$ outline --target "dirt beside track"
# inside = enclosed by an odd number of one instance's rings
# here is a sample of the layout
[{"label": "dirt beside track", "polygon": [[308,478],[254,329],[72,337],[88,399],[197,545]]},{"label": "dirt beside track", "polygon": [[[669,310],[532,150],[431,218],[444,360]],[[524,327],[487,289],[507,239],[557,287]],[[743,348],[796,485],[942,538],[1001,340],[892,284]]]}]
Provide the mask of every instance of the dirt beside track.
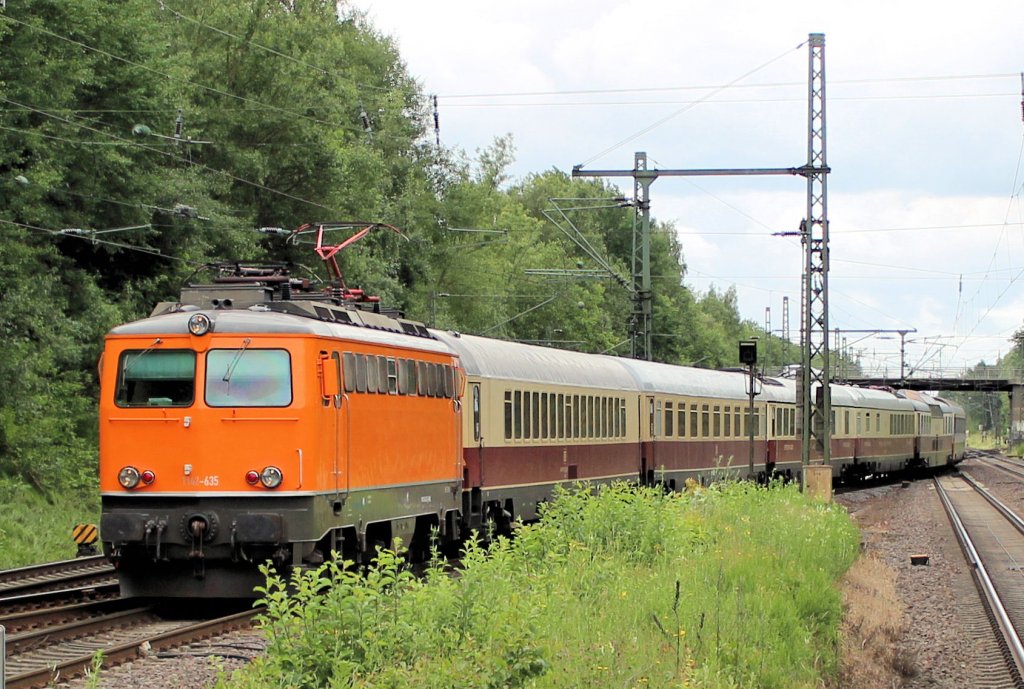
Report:
[{"label": "dirt beside track", "polygon": [[[1003,664],[994,641],[985,638],[989,622],[976,594],[971,575],[931,480],[919,481],[837,496],[837,502],[846,506],[862,531],[862,556],[844,578],[843,666],[837,687],[853,689],[874,689],[892,687],[943,689],[984,686],[979,668]],[[911,565],[911,555],[928,555],[928,565]]]}]

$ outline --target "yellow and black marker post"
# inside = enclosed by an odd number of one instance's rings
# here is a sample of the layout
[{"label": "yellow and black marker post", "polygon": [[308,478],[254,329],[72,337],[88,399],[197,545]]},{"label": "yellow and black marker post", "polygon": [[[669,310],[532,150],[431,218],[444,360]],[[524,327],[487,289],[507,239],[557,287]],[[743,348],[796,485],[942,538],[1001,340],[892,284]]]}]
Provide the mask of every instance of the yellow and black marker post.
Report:
[{"label": "yellow and black marker post", "polygon": [[97,553],[96,543],[98,539],[98,530],[96,524],[78,524],[73,527],[72,534],[73,538],[77,545],[77,557],[82,557],[96,555]]}]

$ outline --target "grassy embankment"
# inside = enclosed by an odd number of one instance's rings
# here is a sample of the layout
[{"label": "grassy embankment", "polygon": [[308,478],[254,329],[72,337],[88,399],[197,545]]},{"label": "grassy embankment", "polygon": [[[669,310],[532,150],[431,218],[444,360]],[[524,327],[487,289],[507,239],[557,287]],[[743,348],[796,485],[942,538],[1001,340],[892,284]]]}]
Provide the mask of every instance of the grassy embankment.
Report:
[{"label": "grassy embankment", "polygon": [[262,623],[269,640],[268,654],[230,678],[221,678],[220,687],[606,687],[644,689],[655,687],[818,687],[837,675],[842,610],[837,582],[858,554],[858,533],[843,509],[809,502],[793,486],[764,489],[747,484],[730,484],[680,495],[620,486],[596,493],[588,489],[562,496],[548,506],[542,523],[522,529],[514,542],[500,541],[487,552],[471,545],[464,556],[461,576],[449,577],[438,567],[421,580],[411,576],[394,554],[385,551],[366,577],[329,565],[295,578],[290,596],[281,580],[270,579],[266,596],[269,607]]},{"label": "grassy embankment", "polygon": [[76,549],[71,533],[73,526],[78,523],[98,523],[99,513],[99,498],[94,494],[85,496],[68,494],[45,497],[24,483],[8,478],[0,478],[0,569],[4,569],[70,558],[75,556]]}]

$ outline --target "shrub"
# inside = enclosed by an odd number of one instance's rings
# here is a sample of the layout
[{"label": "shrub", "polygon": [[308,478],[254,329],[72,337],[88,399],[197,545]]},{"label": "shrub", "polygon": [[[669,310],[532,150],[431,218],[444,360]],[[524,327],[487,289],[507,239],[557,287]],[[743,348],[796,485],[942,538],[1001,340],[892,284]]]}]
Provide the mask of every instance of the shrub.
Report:
[{"label": "shrub", "polygon": [[400,553],[383,550],[364,574],[345,563],[329,562],[314,570],[293,573],[289,581],[268,573],[261,623],[269,639],[268,654],[231,679],[231,686],[344,687],[687,687],[813,687],[836,672],[841,608],[835,584],[857,553],[857,532],[843,510],[807,501],[795,488],[778,486],[771,489],[736,483],[678,494],[623,485],[562,491],[543,509],[540,523],[522,528],[513,542],[499,537],[486,551],[475,539],[467,543],[457,576],[449,576],[437,561],[423,578],[411,576]]}]

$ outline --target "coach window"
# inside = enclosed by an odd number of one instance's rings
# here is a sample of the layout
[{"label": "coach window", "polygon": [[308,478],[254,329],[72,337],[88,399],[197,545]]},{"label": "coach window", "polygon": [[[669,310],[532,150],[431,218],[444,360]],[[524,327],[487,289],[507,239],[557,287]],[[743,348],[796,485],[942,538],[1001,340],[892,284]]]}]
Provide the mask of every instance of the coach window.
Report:
[{"label": "coach window", "polygon": [[375,360],[377,368],[377,374],[378,392],[381,394],[387,394],[388,390],[387,386],[388,374],[388,367],[387,358],[383,356],[372,357],[371,362]]},{"label": "coach window", "polygon": [[723,410],[723,422],[724,428],[723,432],[725,437],[732,437],[732,423],[731,425],[732,410],[731,406],[725,406]]},{"label": "coach window", "polygon": [[720,408],[717,404],[713,408],[713,437],[719,437],[721,434],[721,419]]},{"label": "coach window", "polygon": [[677,433],[679,437],[684,437],[686,433],[686,408],[685,403],[680,402],[678,407],[677,414]]},{"label": "coach window", "polygon": [[427,364],[422,361],[416,362],[417,374],[417,393],[421,396],[429,396],[429,392],[427,386]]},{"label": "coach window", "polygon": [[523,398],[521,415],[523,420],[523,428],[522,435],[516,437],[521,437],[528,440],[531,436],[531,431],[530,420],[531,422],[532,397],[530,391],[524,391],[522,394],[522,400]]},{"label": "coach window", "polygon": [[284,407],[292,402],[290,355],[286,350],[268,349],[222,349],[207,352],[205,396],[207,405],[213,407]]},{"label": "coach window", "polygon": [[514,439],[520,439],[523,437],[522,418],[522,392],[518,390],[514,391],[513,416]]},{"label": "coach window", "polygon": [[670,437],[674,435],[674,426],[673,422],[674,418],[674,404],[670,401],[666,401],[664,409],[664,434],[666,437]]},{"label": "coach window", "polygon": [[699,418],[696,404],[690,404],[689,433],[690,437],[697,437],[699,428],[698,423]]},{"label": "coach window", "polygon": [[398,384],[398,392],[402,395],[408,395],[410,391],[409,384],[408,366],[412,361],[405,359],[398,359],[397,362]]},{"label": "coach window", "polygon": [[442,364],[440,365],[441,379],[441,385],[440,396],[450,399],[454,398],[454,393],[455,389],[454,382],[454,369],[450,366]]},{"label": "coach window", "polygon": [[335,363],[336,383],[338,394],[334,395],[334,404],[336,408],[341,408],[342,397],[341,392],[343,389],[343,383],[342,379],[343,375],[343,367],[341,355],[338,351],[332,351],[331,356]]},{"label": "coach window", "polygon": [[711,426],[710,421],[709,405],[705,404],[701,406],[702,413],[701,416],[701,436],[705,438],[710,437]]},{"label": "coach window", "polygon": [[378,365],[376,361],[377,356],[371,355],[367,355],[366,360],[366,391],[369,393],[377,393],[379,389],[378,376]]},{"label": "coach window", "polygon": [[115,396],[116,405],[124,407],[147,406],[190,406],[194,401],[195,375],[195,353],[189,350],[175,350],[157,351],[149,349],[127,351],[122,354],[119,367],[119,378]]},{"label": "coach window", "polygon": [[388,393],[393,395],[398,393],[398,383],[397,362],[395,358],[391,357],[387,357],[387,387]]},{"label": "coach window", "polygon": [[356,391],[361,393],[366,392],[367,386],[366,356],[362,354],[355,354],[356,372]]},{"label": "coach window", "polygon": [[540,396],[540,392],[532,392],[532,438],[536,439],[541,437],[541,417]]},{"label": "coach window", "polygon": [[346,392],[355,392],[356,370],[355,355],[350,352],[343,353],[344,369],[344,388]]},{"label": "coach window", "polygon": [[481,438],[481,415],[480,392],[480,386],[475,383],[472,387],[472,400],[473,422],[473,428],[474,440],[479,441]]},{"label": "coach window", "polygon": [[[511,440],[513,424],[512,425],[513,414],[512,391],[504,391],[504,436],[506,440]],[[475,386],[475,394],[479,396],[479,386]]]}]

